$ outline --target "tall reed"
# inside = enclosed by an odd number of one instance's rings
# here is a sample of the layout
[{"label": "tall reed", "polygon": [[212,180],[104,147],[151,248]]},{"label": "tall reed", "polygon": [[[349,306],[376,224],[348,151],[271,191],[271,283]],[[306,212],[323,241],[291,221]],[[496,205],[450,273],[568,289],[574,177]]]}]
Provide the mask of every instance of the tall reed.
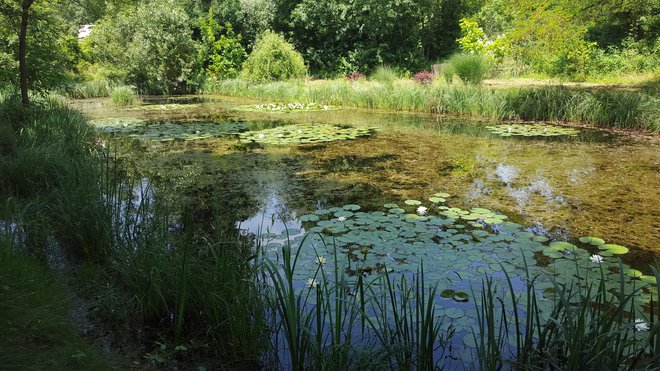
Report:
[{"label": "tall reed", "polygon": [[563,87],[533,87],[490,88],[471,85],[452,85],[436,82],[427,90],[410,81],[399,80],[386,84],[370,81],[358,81],[354,82],[343,80],[300,82],[295,81],[260,84],[252,84],[239,80],[208,80],[204,87],[204,93],[217,93],[280,101],[312,101],[341,106],[436,112],[508,120],[556,121],[579,122],[597,126],[660,131],[660,103],[656,96],[644,92],[628,91],[574,89]]}]

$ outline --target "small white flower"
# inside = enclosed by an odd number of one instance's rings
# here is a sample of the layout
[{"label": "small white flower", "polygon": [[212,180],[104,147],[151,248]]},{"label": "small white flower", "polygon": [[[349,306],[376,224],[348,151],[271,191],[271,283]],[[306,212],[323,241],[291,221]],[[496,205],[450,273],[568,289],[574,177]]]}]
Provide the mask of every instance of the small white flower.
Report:
[{"label": "small white flower", "polygon": [[299,134],[303,132],[302,130],[297,130],[297,134],[298,132]]},{"label": "small white flower", "polygon": [[200,132],[201,131],[197,130],[196,129],[195,134],[200,134]]},{"label": "small white flower", "polygon": [[635,319],[635,330],[638,331],[649,331],[650,329],[650,325],[642,319]]},{"label": "small white flower", "polygon": [[593,255],[592,254],[589,258],[592,263],[600,264],[601,263],[604,261],[604,258],[601,256],[597,254]]},{"label": "small white flower", "polygon": [[262,133],[258,135],[259,138],[263,138],[266,136]]},{"label": "small white flower", "polygon": [[308,278],[306,282],[307,287],[309,288],[313,288],[318,286],[318,282],[314,279],[312,278]]},{"label": "small white flower", "polygon": [[345,221],[347,218],[345,216],[341,216],[336,219],[339,221]]},{"label": "small white flower", "polygon": [[507,129],[507,132],[511,132],[512,130],[511,126],[510,128],[509,126]]},{"label": "small white flower", "polygon": [[166,109],[166,106],[164,105],[160,105],[159,108],[164,109]]},{"label": "small white flower", "polygon": [[324,265],[326,263],[326,259],[323,257],[317,257],[316,262],[320,265]]},{"label": "small white flower", "polygon": [[324,110],[328,110],[329,107],[326,105],[324,105],[323,108]]},{"label": "small white flower", "polygon": [[417,209],[417,214],[421,216],[426,215],[427,211],[427,208],[423,206],[419,206]]},{"label": "small white flower", "polygon": [[284,137],[284,134],[279,134],[276,136],[280,138]]},{"label": "small white flower", "polygon": [[123,125],[124,128],[127,128],[128,126],[127,122],[126,124],[125,122]]}]

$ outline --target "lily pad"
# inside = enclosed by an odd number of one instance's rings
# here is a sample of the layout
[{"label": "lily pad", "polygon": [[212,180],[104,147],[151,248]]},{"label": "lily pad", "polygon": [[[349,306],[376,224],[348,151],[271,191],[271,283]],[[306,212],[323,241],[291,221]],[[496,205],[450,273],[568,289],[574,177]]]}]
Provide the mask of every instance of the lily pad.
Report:
[{"label": "lily pad", "polygon": [[333,109],[335,109],[335,107],[323,104],[312,102],[305,103],[299,102],[289,102],[287,103],[268,103],[253,105],[244,105],[234,108],[235,110],[253,112],[287,113],[292,112],[326,111]]},{"label": "lily pad", "polygon": [[415,206],[421,205],[422,202],[418,200],[410,199],[411,200],[407,200],[404,202],[406,205]]},{"label": "lily pad", "polygon": [[[599,249],[607,251],[612,254],[624,254],[628,253],[629,249],[626,247],[620,245],[612,244],[604,244],[597,247],[599,248]],[[603,255],[602,251],[600,255]]]},{"label": "lily pad", "polygon": [[303,215],[298,218],[300,221],[305,222],[312,222],[317,221],[320,219],[318,215],[314,214],[306,214],[308,215]]},{"label": "lily pad", "polygon": [[345,126],[324,124],[297,124],[293,125],[286,125],[264,130],[245,132],[239,135],[242,142],[252,142],[275,145],[300,144],[305,144],[354,139],[371,135],[373,130],[368,128],[357,128],[349,126]]},{"label": "lily pad", "polygon": [[456,294],[455,290],[447,289],[445,290],[443,290],[440,294],[440,296],[444,298],[449,299],[453,298]]},{"label": "lily pad", "polygon": [[485,126],[493,133],[505,137],[512,136],[539,137],[562,136],[577,136],[579,130],[572,128],[552,125],[538,124],[503,124],[501,125],[497,125]]},{"label": "lily pad", "polygon": [[603,245],[606,242],[602,239],[597,237],[584,236],[586,237],[580,237],[579,240],[580,242],[597,246]]}]

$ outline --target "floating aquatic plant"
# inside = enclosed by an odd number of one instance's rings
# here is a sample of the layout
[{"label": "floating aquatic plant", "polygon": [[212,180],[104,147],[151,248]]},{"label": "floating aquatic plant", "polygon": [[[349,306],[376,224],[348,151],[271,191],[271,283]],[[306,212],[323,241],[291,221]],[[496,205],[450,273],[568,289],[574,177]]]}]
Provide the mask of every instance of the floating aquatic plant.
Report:
[{"label": "floating aquatic plant", "polygon": [[493,133],[503,137],[516,136],[534,137],[567,136],[576,136],[579,132],[577,129],[552,125],[538,124],[504,124],[500,125],[493,125],[485,127]]},{"label": "floating aquatic plant", "polygon": [[260,112],[270,112],[279,113],[298,112],[321,111],[326,111],[336,108],[329,105],[312,102],[307,103],[295,102],[290,102],[288,103],[268,103],[253,105],[244,105],[236,107],[234,110]]},{"label": "floating aquatic plant", "polygon": [[137,110],[158,111],[171,111],[176,110],[196,108],[201,106],[199,103],[185,104],[169,103],[167,104],[156,104],[144,105],[137,107],[131,108],[131,110]]},{"label": "floating aquatic plant", "polygon": [[141,128],[136,132],[128,136],[132,138],[142,140],[164,141],[181,140],[188,140],[207,139],[230,134],[236,134],[247,129],[247,124],[242,122],[223,122],[201,123],[173,123],[167,122],[165,123],[154,123]]},{"label": "floating aquatic plant", "polygon": [[295,125],[287,125],[259,131],[241,133],[240,136],[242,142],[255,142],[265,144],[279,145],[294,144],[305,144],[334,141],[339,140],[356,139],[360,137],[367,136],[372,133],[372,129],[366,128],[357,128],[348,126],[344,126],[323,124],[297,124]]},{"label": "floating aquatic plant", "polygon": [[121,117],[117,118],[94,119],[89,121],[96,131],[102,132],[113,133],[123,133],[134,132],[139,130],[143,128],[146,124],[146,120],[136,118],[126,117]]}]

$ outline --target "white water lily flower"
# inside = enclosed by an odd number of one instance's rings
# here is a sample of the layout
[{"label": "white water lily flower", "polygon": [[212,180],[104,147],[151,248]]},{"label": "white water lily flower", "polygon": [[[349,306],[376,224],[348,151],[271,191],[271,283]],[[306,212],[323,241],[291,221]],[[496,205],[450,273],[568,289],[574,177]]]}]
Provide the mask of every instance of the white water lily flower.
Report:
[{"label": "white water lily flower", "polygon": [[308,278],[306,282],[307,287],[309,288],[313,288],[318,286],[318,282],[314,279],[312,278]]},{"label": "white water lily flower", "polygon": [[280,138],[284,137],[284,134],[279,134],[276,136]]},{"label": "white water lily flower", "polygon": [[200,134],[200,132],[201,131],[197,130],[196,129],[195,134]]},{"label": "white water lily flower", "polygon": [[339,221],[345,221],[347,218],[345,216],[341,216],[336,219]]},{"label": "white water lily flower", "polygon": [[326,263],[326,259],[325,258],[320,256],[321,257],[317,257],[316,262],[320,265],[324,265]]},{"label": "white water lily flower", "polygon": [[128,126],[127,122],[126,124],[125,122],[123,125],[124,128],[127,128]]},{"label": "white water lily flower", "polygon": [[329,107],[326,105],[324,105],[323,108],[324,110],[328,110]]},{"label": "white water lily flower", "polygon": [[421,216],[426,215],[427,211],[427,208],[423,206],[419,206],[417,209],[417,214]]},{"label": "white water lily flower", "polygon": [[638,331],[649,331],[650,329],[650,325],[642,319],[635,319],[635,330]]},{"label": "white water lily flower", "polygon": [[258,135],[259,138],[263,138],[266,136],[262,133]]},{"label": "white water lily flower", "polygon": [[299,134],[303,132],[302,130],[297,130],[297,134],[298,132]]},{"label": "white water lily flower", "polygon": [[589,258],[591,262],[598,264],[602,263],[604,260],[605,259],[601,256],[597,254],[593,255],[592,254]]}]

